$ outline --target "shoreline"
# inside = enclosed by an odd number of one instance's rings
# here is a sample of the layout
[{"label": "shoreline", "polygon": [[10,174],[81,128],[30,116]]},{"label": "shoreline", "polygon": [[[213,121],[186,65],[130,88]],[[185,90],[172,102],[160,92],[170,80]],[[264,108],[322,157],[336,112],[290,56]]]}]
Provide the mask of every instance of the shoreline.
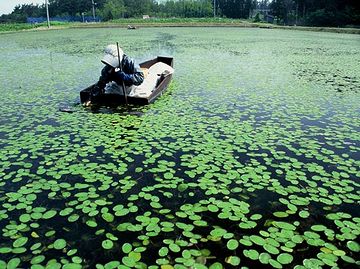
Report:
[{"label": "shoreline", "polygon": [[129,24],[134,27],[139,28],[162,27],[205,27],[222,27],[245,28],[273,29],[292,30],[302,31],[323,32],[346,34],[356,34],[360,35],[360,28],[346,28],[324,27],[293,26],[285,26],[261,23],[257,23],[237,22],[233,23],[229,22],[216,22],[212,23],[210,22],[187,22],[181,23],[156,22],[138,23],[130,21],[129,22],[109,23],[72,23],[61,25],[55,25],[48,28],[45,26],[36,27],[28,29],[23,29],[4,31],[0,31],[0,34],[8,33],[25,32],[34,31],[57,30],[65,29],[108,28],[127,28]]}]

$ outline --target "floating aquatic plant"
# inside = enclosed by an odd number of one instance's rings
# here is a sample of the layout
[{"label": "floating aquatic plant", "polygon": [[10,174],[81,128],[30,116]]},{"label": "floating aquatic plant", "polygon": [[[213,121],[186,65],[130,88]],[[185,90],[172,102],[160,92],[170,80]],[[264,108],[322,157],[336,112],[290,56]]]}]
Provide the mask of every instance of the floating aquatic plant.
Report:
[{"label": "floating aquatic plant", "polygon": [[[358,70],[359,38],[354,35],[258,29],[218,28],[204,30],[200,28],[148,29],[128,32],[124,29],[76,29],[6,34],[0,36],[1,79],[2,111],[0,118],[0,268],[45,268],[49,269],[110,268],[212,269],[258,267],[289,268],[358,267],[360,217],[356,209],[359,199],[359,128],[360,79]],[[100,59],[104,47],[118,39],[125,52],[140,62],[162,53],[175,57],[175,75],[167,93],[153,104],[145,107],[95,107],[88,109],[76,104],[80,90],[95,82],[102,67]],[[58,109],[63,105],[70,106],[74,113],[63,113]]]}]

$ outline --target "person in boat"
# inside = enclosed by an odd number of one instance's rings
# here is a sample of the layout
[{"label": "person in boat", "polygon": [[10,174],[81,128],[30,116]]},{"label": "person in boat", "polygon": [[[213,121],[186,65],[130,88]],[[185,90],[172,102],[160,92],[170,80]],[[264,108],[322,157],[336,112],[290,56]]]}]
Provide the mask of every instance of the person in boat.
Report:
[{"label": "person in boat", "polygon": [[101,75],[96,85],[93,89],[91,95],[93,98],[104,92],[104,89],[107,83],[113,81],[121,87],[125,85],[126,90],[133,85],[137,86],[141,84],[144,80],[144,74],[139,65],[135,63],[135,61],[124,53],[122,49],[116,45],[112,44],[106,47],[104,51],[105,54],[101,60],[101,62],[105,64],[101,72]]}]

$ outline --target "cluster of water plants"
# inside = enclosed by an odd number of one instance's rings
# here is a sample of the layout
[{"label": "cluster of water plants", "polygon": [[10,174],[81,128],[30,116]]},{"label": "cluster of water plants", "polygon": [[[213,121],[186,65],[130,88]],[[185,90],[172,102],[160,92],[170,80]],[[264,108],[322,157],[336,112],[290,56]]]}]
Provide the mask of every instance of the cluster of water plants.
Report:
[{"label": "cluster of water plants", "polygon": [[[360,265],[359,252],[360,216],[358,211],[360,166],[359,149],[360,59],[359,36],[324,33],[257,29],[213,28],[205,30],[201,28],[141,28],[134,31],[123,29],[76,29],[6,34],[0,34],[0,75],[2,100],[0,122],[0,268],[60,269],[93,268],[205,269],[238,268],[354,268]],[[97,81],[102,65],[99,60],[106,45],[118,41],[126,53],[140,62],[158,55],[174,56],[175,70],[173,80],[166,94],[149,106],[92,107],[86,108],[79,104],[79,91]],[[71,107],[72,113],[58,111],[63,106]]]}]

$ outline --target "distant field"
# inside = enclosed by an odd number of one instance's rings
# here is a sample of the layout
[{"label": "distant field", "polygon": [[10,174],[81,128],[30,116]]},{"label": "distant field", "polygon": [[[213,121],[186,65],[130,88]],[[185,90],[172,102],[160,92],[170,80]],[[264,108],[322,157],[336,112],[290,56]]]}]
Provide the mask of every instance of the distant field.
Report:
[{"label": "distant field", "polygon": [[[121,19],[98,23],[77,23],[51,22],[51,29],[66,28],[103,28],[110,27],[114,28],[119,27],[126,27],[129,25],[139,27],[189,27],[187,26],[196,27],[250,27],[259,28],[282,29],[330,32],[339,33],[360,34],[360,29],[354,28],[341,28],[319,27],[286,26],[277,25],[265,23],[255,23],[249,20],[239,20],[219,18],[160,18],[156,19],[149,19],[145,20],[141,19]],[[0,24],[0,33],[4,32],[26,30],[40,30],[47,29],[47,23],[33,24],[21,23],[19,24]]]}]

